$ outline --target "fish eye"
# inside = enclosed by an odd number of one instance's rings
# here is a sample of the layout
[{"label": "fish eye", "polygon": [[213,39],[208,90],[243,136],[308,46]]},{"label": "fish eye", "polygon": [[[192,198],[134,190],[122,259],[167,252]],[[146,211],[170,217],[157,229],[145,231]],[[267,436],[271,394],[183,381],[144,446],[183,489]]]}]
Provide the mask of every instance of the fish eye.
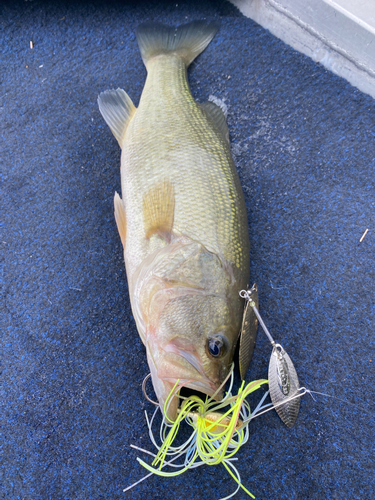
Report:
[{"label": "fish eye", "polygon": [[207,348],[209,353],[212,357],[217,358],[221,357],[225,352],[226,343],[224,339],[221,335],[216,335],[208,339]]}]

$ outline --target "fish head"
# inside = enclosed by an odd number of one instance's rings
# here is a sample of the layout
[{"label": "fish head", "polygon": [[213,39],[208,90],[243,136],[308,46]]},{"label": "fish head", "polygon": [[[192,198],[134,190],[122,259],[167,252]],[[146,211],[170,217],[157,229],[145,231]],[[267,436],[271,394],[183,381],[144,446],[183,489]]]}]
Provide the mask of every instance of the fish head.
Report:
[{"label": "fish head", "polygon": [[[167,263],[154,269],[150,279],[145,281],[140,298],[143,324],[145,331],[144,337],[154,389],[163,413],[165,409],[169,420],[175,420],[179,402],[178,393],[182,386],[221,400],[222,392],[218,390],[229,373],[239,333],[241,316],[239,312],[241,305],[237,290],[231,283],[231,277],[219,257],[197,244],[192,244],[192,248],[184,248],[180,261],[175,255],[168,255],[174,265],[169,269]],[[169,395],[176,384],[174,396]]]},{"label": "fish head", "polygon": [[[153,332],[148,332],[146,345],[148,361],[150,367],[154,389],[163,412],[165,403],[176,383],[176,395],[182,386],[221,400],[222,393],[217,390],[228,375],[232,361],[238,335],[238,328],[228,321],[231,315],[225,299],[214,296],[206,296],[199,294],[189,294],[174,298],[164,307],[157,329]],[[168,417],[172,420],[176,419],[178,403],[178,396],[170,398],[167,410]]]}]

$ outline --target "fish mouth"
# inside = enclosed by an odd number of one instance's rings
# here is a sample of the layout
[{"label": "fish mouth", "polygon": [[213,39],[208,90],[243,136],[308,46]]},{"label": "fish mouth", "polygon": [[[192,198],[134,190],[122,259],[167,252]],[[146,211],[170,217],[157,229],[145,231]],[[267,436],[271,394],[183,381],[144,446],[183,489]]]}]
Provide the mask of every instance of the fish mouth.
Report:
[{"label": "fish mouth", "polygon": [[186,389],[189,389],[189,396],[192,393],[202,397],[202,394],[212,397],[216,400],[222,400],[222,391],[219,391],[220,385],[220,381],[218,377],[209,377],[205,372],[202,361],[193,348],[188,350],[180,347],[174,342],[171,342],[158,351],[157,357],[147,344],[147,356],[151,374],[154,390],[157,397],[162,412],[168,420],[175,421],[177,417],[178,409],[180,402],[181,388],[186,395]]}]

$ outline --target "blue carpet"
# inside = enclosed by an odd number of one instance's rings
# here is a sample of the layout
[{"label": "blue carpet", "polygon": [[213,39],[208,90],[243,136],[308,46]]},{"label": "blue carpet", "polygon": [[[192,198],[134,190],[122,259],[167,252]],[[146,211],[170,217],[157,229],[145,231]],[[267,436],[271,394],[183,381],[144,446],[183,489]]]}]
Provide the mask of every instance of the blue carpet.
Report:
[{"label": "blue carpet", "polygon": [[[201,468],[173,479],[150,478],[125,495],[121,490],[146,474],[130,444],[151,449],[142,410],[153,410],[143,397],[140,383],[148,372],[145,353],[131,315],[121,246],[113,216],[113,193],[120,190],[119,162],[120,149],[98,111],[97,96],[104,89],[122,87],[137,104],[146,76],[135,39],[135,26],[148,19],[175,26],[196,19],[220,19],[222,28],[208,48],[192,65],[189,72],[193,95],[202,103],[212,94],[226,101],[233,153],[246,197],[251,241],[251,272],[260,289],[260,309],[271,332],[292,357],[303,386],[346,400],[304,396],[296,426],[289,431],[273,411],[253,421],[249,443],[239,452],[237,465],[246,486],[260,499],[370,499],[375,497],[374,450],[374,322],[375,302],[374,177],[375,101],[284,44],[226,2],[212,0],[161,2],[10,1],[1,2],[1,18],[2,205],[3,311],[1,315],[0,498],[14,500],[217,499],[231,493],[236,485],[222,466]],[[266,377],[271,346],[261,332],[247,380]],[[360,244],[360,239],[366,228],[370,230]]]}]

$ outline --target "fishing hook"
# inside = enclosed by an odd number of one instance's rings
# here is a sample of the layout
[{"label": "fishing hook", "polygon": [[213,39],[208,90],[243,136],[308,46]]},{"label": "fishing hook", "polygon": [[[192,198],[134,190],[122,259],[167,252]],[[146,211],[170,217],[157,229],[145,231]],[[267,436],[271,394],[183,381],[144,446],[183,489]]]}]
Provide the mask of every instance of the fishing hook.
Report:
[{"label": "fishing hook", "polygon": [[147,380],[151,377],[151,373],[149,373],[144,379],[142,383],[142,390],[145,397],[148,401],[157,406],[159,406],[159,403],[154,401],[147,395],[146,390],[146,386]]}]

